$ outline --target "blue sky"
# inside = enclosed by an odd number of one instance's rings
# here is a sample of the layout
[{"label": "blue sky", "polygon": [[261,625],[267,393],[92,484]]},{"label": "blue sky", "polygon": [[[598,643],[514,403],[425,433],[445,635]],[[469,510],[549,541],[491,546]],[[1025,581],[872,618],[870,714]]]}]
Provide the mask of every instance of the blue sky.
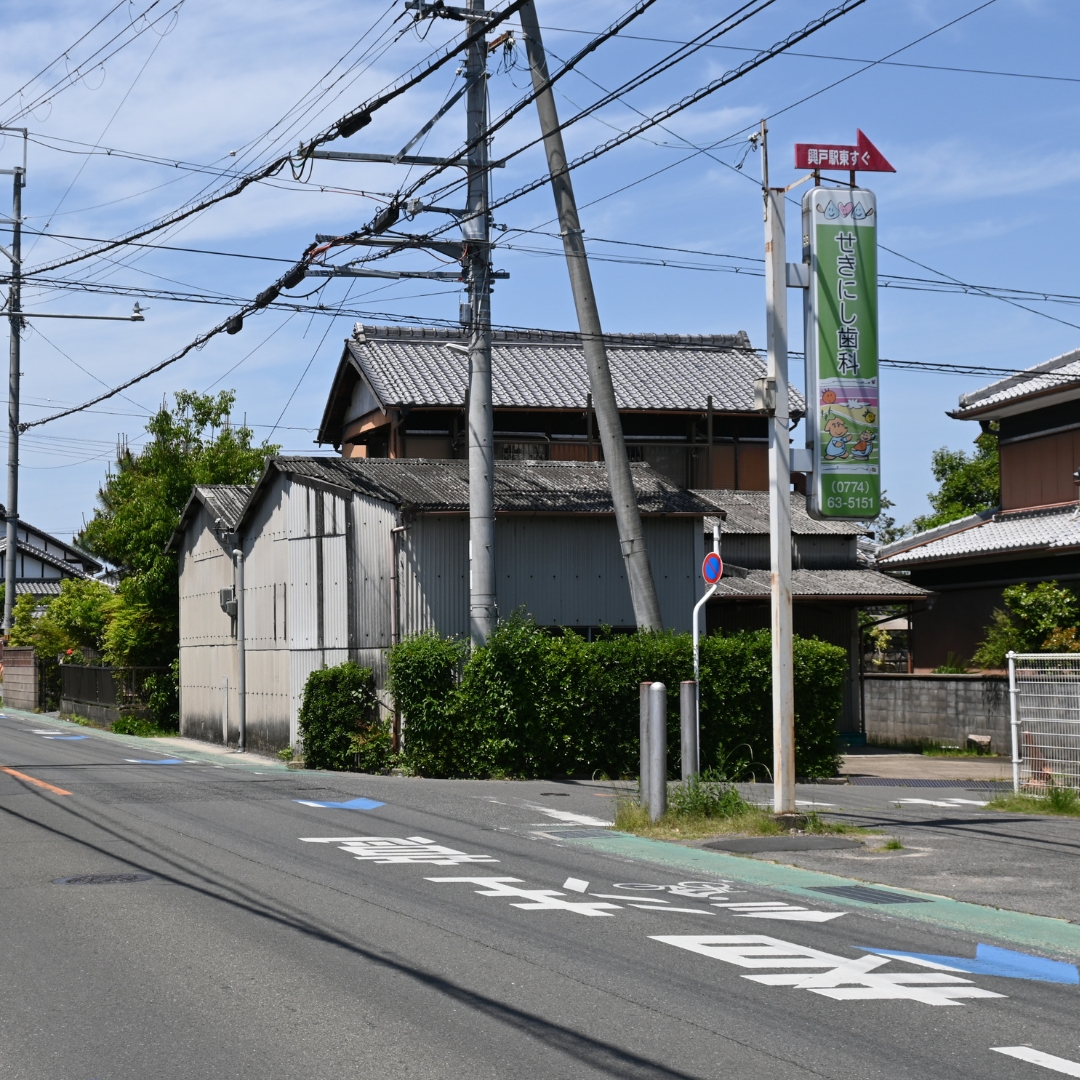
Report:
[{"label": "blue sky", "polygon": [[[773,182],[794,181],[792,143],[810,140],[849,143],[860,126],[899,171],[868,178],[878,196],[881,242],[900,255],[962,282],[1076,294],[1075,220],[1065,212],[1080,180],[1075,134],[1080,88],[1074,61],[1080,6],[1066,0],[996,0],[944,30],[938,29],[979,6],[980,0],[871,0],[794,49],[739,81],[574,174],[604,325],[609,331],[698,333],[748,331],[755,345],[764,345],[763,280],[721,269],[763,255],[758,156],[746,153],[745,129],[768,115]],[[24,211],[28,220],[27,265],[38,265],[95,239],[111,237],[167,213],[219,179],[174,163],[219,169],[259,162],[323,128],[449,39],[456,24],[439,22],[422,38],[400,21],[361,69],[339,82],[292,128],[261,139],[337,62],[373,26],[351,61],[402,11],[385,3],[187,1],[151,28],[137,18],[153,1],[120,4],[82,44],[73,43],[109,11],[111,4],[11,1],[0,48],[0,118],[32,130]],[[235,388],[236,414],[291,452],[310,452],[331,376],[353,320],[269,311],[91,412],[30,431],[24,442],[20,513],[47,531],[70,535],[89,514],[119,434],[138,447],[148,413],[176,389]],[[254,296],[292,260],[318,232],[348,231],[370,220],[378,199],[406,181],[405,167],[319,162],[304,183],[282,176],[190,219],[149,241],[261,257],[257,260],[142,248],[62,270],[71,278],[230,296]],[[884,289],[881,294],[881,352],[887,358],[1018,368],[1037,363],[1080,345],[1080,308],[1033,301],[1030,311],[984,296]],[[143,324],[39,320],[23,344],[24,419],[79,401],[160,361],[224,317],[229,308],[152,299]],[[959,395],[991,380],[886,368],[882,376],[883,474],[900,521],[925,511],[933,449],[969,446],[978,429],[945,416]],[[778,0],[711,46],[565,133],[572,155],[584,151],[717,77],[830,7],[830,1]],[[511,274],[492,297],[495,323],[554,328],[576,327],[548,190],[541,189],[496,212],[507,242],[494,261]],[[675,47],[657,40],[686,41],[738,5],[660,1],[558,85],[563,118]],[[398,151],[461,81],[451,65],[377,114],[375,121],[339,149]],[[372,313],[454,319],[460,295],[452,285],[354,281],[348,305]],[[618,17],[630,2],[536,0],[553,65]],[[133,299],[67,291],[27,290],[26,310],[126,315]],[[536,146],[493,174],[495,198],[544,173],[542,151]],[[493,113],[513,101],[528,82],[521,55],[490,78]],[[462,141],[464,110],[455,107],[430,134],[423,152],[448,153]],[[128,46],[68,85],[67,73],[114,34],[142,31]],[[495,157],[536,136],[535,114],[527,110],[495,138]],[[881,272],[932,278],[935,274],[883,250]],[[932,36],[822,93],[830,84],[926,35]],[[350,283],[336,280],[321,294],[324,304],[342,301]],[[22,148],[0,140],[0,168],[15,164]],[[797,212],[791,207],[789,258],[798,258]],[[426,255],[399,258],[397,267],[436,267]],[[105,148],[163,159],[159,164],[103,152]],[[797,349],[799,293],[790,294]],[[701,268],[651,265],[662,258]],[[687,255],[628,244],[689,249]],[[176,4],[160,0],[150,19]]]}]

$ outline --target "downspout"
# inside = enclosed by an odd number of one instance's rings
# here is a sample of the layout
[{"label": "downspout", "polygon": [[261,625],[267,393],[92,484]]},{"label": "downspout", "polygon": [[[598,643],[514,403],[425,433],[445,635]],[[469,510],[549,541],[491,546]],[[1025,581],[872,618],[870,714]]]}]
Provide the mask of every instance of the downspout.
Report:
[{"label": "downspout", "polygon": [[233,552],[235,563],[236,619],[237,639],[237,665],[238,669],[237,680],[238,706],[237,711],[238,733],[237,753],[246,751],[246,668],[245,621],[244,555],[242,549],[238,547]]}]

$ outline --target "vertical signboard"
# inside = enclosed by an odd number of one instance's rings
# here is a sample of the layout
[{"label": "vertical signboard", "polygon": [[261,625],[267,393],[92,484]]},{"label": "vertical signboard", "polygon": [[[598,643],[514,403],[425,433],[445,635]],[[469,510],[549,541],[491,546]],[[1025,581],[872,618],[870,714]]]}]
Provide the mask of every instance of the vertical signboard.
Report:
[{"label": "vertical signboard", "polygon": [[802,200],[804,260],[810,262],[810,285],[806,333],[807,435],[814,457],[813,485],[808,492],[807,510],[815,518],[873,519],[880,513],[880,470],[876,221],[876,198],[870,190],[816,187],[806,192]]}]

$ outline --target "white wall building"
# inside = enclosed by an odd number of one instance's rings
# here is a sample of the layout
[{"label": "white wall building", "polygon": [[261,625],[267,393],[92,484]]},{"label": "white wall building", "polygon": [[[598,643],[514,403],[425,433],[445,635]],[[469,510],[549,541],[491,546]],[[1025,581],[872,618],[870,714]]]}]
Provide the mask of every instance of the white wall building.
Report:
[{"label": "white wall building", "polygon": [[[222,605],[222,593],[234,585],[233,549],[244,550],[247,740],[252,748],[275,749],[297,744],[297,716],[306,679],[313,670],[351,659],[374,670],[380,691],[385,687],[386,649],[398,638],[432,628],[444,636],[468,634],[468,481],[466,461],[282,457],[271,459],[255,488],[196,487],[169,546],[179,557],[181,733],[221,742],[227,679],[231,740],[236,739],[236,621]],[[614,520],[605,465],[595,463],[537,461],[495,465],[497,603],[503,617],[522,607],[541,624],[590,632],[600,627],[633,628],[633,610]],[[632,466],[665,627],[686,631],[700,587],[704,515],[717,509],[643,464]]]}]

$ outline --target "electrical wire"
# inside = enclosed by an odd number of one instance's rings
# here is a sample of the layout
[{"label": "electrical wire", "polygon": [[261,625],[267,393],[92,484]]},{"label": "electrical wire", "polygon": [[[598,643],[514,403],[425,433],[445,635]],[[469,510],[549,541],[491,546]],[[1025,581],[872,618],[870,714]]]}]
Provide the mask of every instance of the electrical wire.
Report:
[{"label": "electrical wire", "polygon": [[[527,0],[510,0],[505,8],[491,12],[491,18],[475,24],[465,37],[440,49],[438,58],[417,71],[415,67],[386,87],[373,98],[351,111],[307,142],[301,149],[301,157],[308,157],[313,149],[339,138],[347,137],[369,124],[373,113],[391,102],[441,68],[463,49],[484,38],[489,31],[503,22],[519,9]],[[277,174],[291,159],[291,155],[282,155],[263,166],[238,178],[223,190],[179,209],[122,237],[118,237],[107,244],[29,269],[28,274],[49,272],[95,256],[178,223],[220,202],[238,195],[253,183]]]}]

